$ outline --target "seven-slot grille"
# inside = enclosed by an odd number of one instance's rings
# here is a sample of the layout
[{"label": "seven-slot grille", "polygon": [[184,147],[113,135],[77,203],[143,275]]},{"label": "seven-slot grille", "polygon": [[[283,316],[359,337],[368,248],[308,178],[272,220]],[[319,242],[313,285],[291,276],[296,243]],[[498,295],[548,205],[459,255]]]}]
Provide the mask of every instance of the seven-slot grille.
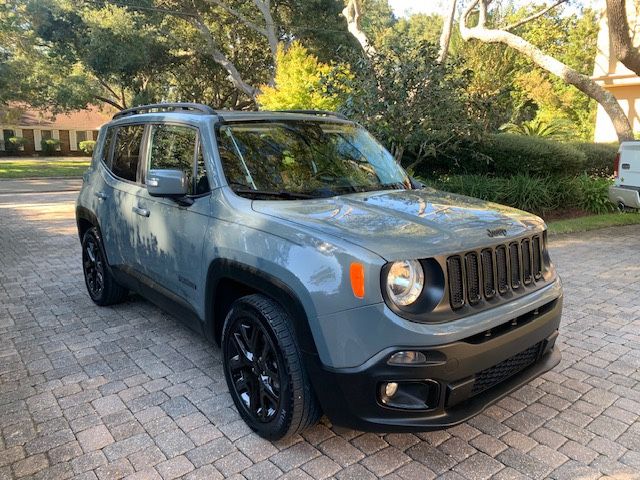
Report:
[{"label": "seven-slot grille", "polygon": [[483,298],[489,300],[498,295],[504,295],[511,290],[518,293],[525,287],[541,279],[543,266],[542,257],[542,240],[540,235],[535,236],[485,249],[480,252],[472,252],[452,256],[447,259],[447,264],[450,304],[453,309],[458,309],[467,304],[476,306]]}]

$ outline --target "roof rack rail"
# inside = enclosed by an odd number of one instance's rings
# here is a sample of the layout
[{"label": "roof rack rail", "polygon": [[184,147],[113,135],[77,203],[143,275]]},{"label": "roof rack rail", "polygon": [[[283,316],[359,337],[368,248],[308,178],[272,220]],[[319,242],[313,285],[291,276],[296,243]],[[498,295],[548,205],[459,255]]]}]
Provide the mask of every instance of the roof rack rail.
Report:
[{"label": "roof rack rail", "polygon": [[195,103],[190,103],[180,102],[178,103],[162,103],[143,105],[126,109],[116,113],[113,117],[114,120],[120,118],[131,115],[143,113],[162,112],[192,111],[207,114],[216,114],[216,111],[212,108],[206,105]]},{"label": "roof rack rail", "polygon": [[308,114],[316,115],[333,116],[337,117],[341,119],[347,120],[346,116],[338,112],[324,110],[302,109],[293,109],[289,110],[277,110],[277,112],[293,113]]}]

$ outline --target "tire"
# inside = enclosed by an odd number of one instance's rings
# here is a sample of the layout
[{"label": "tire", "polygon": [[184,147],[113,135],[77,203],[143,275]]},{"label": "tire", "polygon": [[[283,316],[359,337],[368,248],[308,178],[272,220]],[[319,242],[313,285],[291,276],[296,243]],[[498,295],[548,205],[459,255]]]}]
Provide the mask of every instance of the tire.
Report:
[{"label": "tire", "polygon": [[100,233],[96,227],[91,227],[84,235],[82,241],[82,255],[83,271],[87,290],[94,303],[101,306],[106,306],[116,304],[122,302],[127,296],[127,289],[118,284],[112,275],[111,270],[107,262]]},{"label": "tire", "polygon": [[251,429],[267,440],[276,440],[293,435],[316,423],[320,419],[321,411],[302,361],[301,354],[294,336],[291,318],[278,303],[263,295],[255,294],[243,297],[234,302],[225,320],[222,338],[222,351],[226,381],[235,404],[241,416]]}]

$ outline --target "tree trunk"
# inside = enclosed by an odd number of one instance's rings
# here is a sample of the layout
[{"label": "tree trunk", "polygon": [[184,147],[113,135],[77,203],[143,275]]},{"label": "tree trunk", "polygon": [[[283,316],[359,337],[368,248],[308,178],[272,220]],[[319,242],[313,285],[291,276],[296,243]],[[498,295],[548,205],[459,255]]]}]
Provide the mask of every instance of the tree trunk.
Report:
[{"label": "tree trunk", "polygon": [[444,63],[448,54],[449,46],[452,33],[453,25],[456,9],[457,0],[450,0],[450,7],[446,17],[444,19],[444,23],[440,38],[440,45],[439,54],[437,59],[438,63]]},{"label": "tree trunk", "polygon": [[630,29],[627,18],[625,0],[607,0],[607,16],[610,39],[612,49],[617,59],[628,68],[640,76],[640,51],[633,44],[630,34]]},{"label": "tree trunk", "polygon": [[514,49],[527,57],[540,67],[569,84],[574,86],[591,98],[597,101],[604,109],[611,119],[617,134],[619,141],[633,140],[634,136],[628,119],[624,111],[612,93],[606,90],[588,77],[569,67],[555,58],[548,55],[532,44],[520,37],[504,30],[487,28],[484,22],[486,18],[486,0],[481,0],[480,21],[477,27],[467,27],[466,22],[472,7],[478,4],[477,0],[468,7],[460,22],[460,32],[464,40],[475,39],[485,43],[501,43]]},{"label": "tree trunk", "polygon": [[375,49],[369,42],[365,34],[360,27],[360,6],[357,0],[349,0],[342,12],[343,15],[347,21],[348,30],[351,34],[359,43],[366,55],[370,55],[375,53]]}]

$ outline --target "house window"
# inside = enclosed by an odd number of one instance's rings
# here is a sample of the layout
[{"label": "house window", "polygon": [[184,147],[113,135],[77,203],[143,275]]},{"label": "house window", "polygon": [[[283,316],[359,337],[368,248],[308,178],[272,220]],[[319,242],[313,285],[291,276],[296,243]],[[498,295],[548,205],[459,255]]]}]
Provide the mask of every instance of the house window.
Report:
[{"label": "house window", "polygon": [[78,144],[87,140],[86,131],[78,131],[76,132],[77,142]]},{"label": "house window", "polygon": [[42,140],[47,140],[52,139],[52,131],[50,130],[42,130],[41,132],[41,136]]}]

